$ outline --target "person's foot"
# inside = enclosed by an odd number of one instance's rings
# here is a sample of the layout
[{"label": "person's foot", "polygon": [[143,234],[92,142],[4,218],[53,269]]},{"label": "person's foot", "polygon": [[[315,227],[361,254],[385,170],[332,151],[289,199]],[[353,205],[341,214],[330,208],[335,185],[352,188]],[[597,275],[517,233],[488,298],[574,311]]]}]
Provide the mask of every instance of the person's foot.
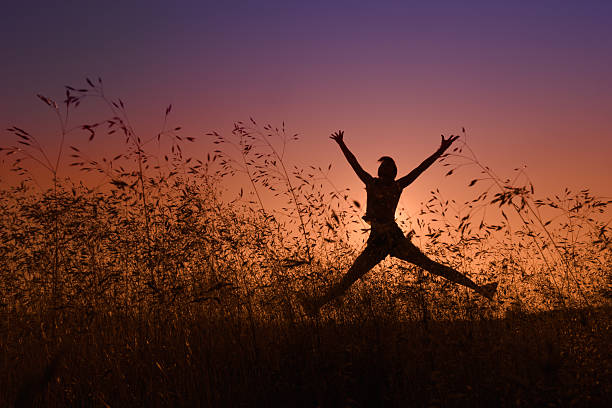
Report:
[{"label": "person's foot", "polygon": [[320,308],[316,298],[311,297],[305,294],[300,294],[300,303],[302,307],[306,314],[310,317],[315,317],[319,314]]},{"label": "person's foot", "polygon": [[494,282],[480,286],[480,288],[479,293],[485,297],[490,300],[492,300],[496,293],[498,285],[498,282]]}]

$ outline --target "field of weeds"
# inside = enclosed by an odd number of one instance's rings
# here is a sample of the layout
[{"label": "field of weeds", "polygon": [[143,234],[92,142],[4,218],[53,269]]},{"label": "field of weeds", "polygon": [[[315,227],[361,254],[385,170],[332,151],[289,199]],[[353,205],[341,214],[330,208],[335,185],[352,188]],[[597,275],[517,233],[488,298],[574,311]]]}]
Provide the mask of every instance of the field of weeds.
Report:
[{"label": "field of weeds", "polygon": [[[474,197],[464,203],[445,200],[436,189],[417,215],[397,217],[399,225],[427,255],[452,265],[479,283],[495,280],[501,284],[496,302],[490,302],[406,263],[388,258],[314,318],[305,315],[299,300],[330,285],[345,272],[360,251],[365,226],[361,221],[362,205],[334,185],[331,169],[290,165],[284,153],[299,138],[281,127],[238,121],[229,135],[211,131],[207,136],[216,147],[200,156],[186,154],[196,137],[182,135],[180,127],[168,125],[172,106],[165,111],[164,127],[155,135],[138,135],[131,125],[123,101],[106,97],[101,80],[88,80],[84,88],[67,87],[64,102],[38,96],[57,115],[59,123],[57,155],[52,157],[23,125],[10,127],[15,143],[1,147],[9,167],[20,182],[1,185],[0,220],[0,406],[273,406],[592,406],[603,405],[611,390],[610,332],[612,285],[609,200],[584,190],[539,198],[526,174],[519,169],[509,178],[499,176],[464,142],[441,159],[451,178],[458,167],[472,168],[475,176],[463,181]],[[73,116],[80,103],[98,103],[107,108],[109,116],[96,122],[75,125]],[[87,144],[96,138],[121,139],[125,147],[113,157],[97,157]],[[86,181],[93,173],[107,181],[94,187]],[[223,187],[230,182],[242,186],[235,193]]]},{"label": "field of weeds", "polygon": [[399,319],[396,311],[365,303],[347,318],[326,318],[321,320],[273,318],[254,322],[230,312],[176,314],[167,312],[138,316],[77,312],[4,319],[1,332],[2,362],[0,405],[9,406],[16,401],[18,406],[406,406],[605,406],[611,391],[610,308],[564,311],[509,316],[505,318],[418,322]]}]

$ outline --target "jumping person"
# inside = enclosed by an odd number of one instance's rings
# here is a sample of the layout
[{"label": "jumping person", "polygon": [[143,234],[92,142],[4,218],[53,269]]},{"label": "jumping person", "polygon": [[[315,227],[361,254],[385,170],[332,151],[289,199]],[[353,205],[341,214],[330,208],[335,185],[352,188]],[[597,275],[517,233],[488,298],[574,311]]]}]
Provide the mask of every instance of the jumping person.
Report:
[{"label": "jumping person", "polygon": [[379,159],[378,177],[373,177],[361,167],[356,158],[343,141],[344,131],[332,133],[331,138],[337,142],[350,165],[365,186],[367,194],[367,204],[366,213],[363,219],[372,227],[365,249],[356,259],[347,273],[322,296],[313,299],[305,304],[309,311],[315,313],[324,305],[342,294],[358,279],[389,255],[414,264],[436,275],[441,276],[455,283],[468,287],[491,301],[498,287],[496,282],[480,286],[461,273],[452,268],[431,260],[412,243],[409,237],[405,237],[395,221],[395,212],[403,189],[409,185],[424,171],[429,167],[448,149],[459,136],[451,136],[446,140],[443,135],[439,149],[407,175],[396,180],[397,170],[394,160],[390,157],[384,156]]}]

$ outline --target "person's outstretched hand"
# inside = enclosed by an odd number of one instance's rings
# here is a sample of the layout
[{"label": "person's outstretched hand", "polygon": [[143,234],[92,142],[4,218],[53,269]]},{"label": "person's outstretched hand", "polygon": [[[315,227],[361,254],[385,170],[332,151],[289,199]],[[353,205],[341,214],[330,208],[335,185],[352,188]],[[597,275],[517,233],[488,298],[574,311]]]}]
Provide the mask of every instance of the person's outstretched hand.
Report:
[{"label": "person's outstretched hand", "polygon": [[440,153],[445,151],[451,146],[453,142],[459,138],[460,137],[456,135],[452,135],[447,139],[444,138],[444,135],[441,135],[442,141],[441,139],[441,144],[439,149]]},{"label": "person's outstretched hand", "polygon": [[331,135],[330,138],[334,140],[339,144],[343,142],[344,131],[340,130]]}]

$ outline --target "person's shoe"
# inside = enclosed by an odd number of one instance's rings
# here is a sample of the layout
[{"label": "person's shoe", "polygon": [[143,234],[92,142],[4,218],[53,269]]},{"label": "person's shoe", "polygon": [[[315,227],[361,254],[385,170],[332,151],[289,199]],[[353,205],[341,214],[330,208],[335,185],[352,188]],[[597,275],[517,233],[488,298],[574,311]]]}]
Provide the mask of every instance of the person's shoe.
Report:
[{"label": "person's shoe", "polygon": [[496,293],[497,292],[498,282],[491,282],[493,283],[486,284],[481,286],[479,292],[485,297],[490,300],[492,300]]}]

